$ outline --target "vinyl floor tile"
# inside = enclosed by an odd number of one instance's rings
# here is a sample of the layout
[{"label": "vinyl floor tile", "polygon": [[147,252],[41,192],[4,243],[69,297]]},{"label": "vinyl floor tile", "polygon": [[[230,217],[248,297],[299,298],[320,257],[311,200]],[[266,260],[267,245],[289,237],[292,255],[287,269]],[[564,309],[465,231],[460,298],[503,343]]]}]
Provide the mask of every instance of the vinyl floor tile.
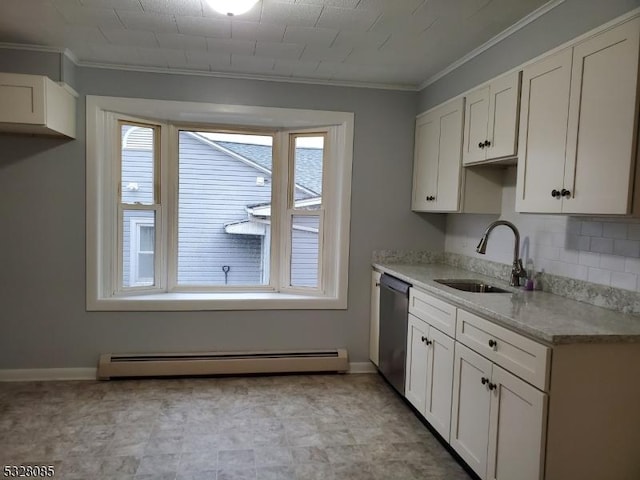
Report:
[{"label": "vinyl floor tile", "polygon": [[443,480],[467,480],[471,479],[391,388],[378,375],[285,375],[256,377],[177,379],[149,379],[102,382],[36,382],[0,383],[0,465],[55,465],[56,477],[66,480]]}]

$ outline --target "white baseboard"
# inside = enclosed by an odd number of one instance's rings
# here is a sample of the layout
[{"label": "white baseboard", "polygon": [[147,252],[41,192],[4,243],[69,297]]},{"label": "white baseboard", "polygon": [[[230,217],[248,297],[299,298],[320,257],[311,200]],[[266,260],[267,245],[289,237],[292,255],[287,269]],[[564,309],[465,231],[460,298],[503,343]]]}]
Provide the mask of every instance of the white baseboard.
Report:
[{"label": "white baseboard", "polygon": [[[51,368],[49,369],[0,369],[0,382],[39,381],[85,380],[96,380],[96,368]],[[373,373],[377,373],[376,367],[370,362],[350,362],[348,373],[354,374]]]},{"label": "white baseboard", "polygon": [[370,362],[350,362],[349,366],[350,368],[348,373],[354,374],[356,373],[360,374],[365,373],[369,374],[378,373],[377,369],[373,363],[369,361]]},{"label": "white baseboard", "polygon": [[49,369],[0,369],[0,382],[35,381],[77,380],[96,380],[96,368],[51,368]]}]

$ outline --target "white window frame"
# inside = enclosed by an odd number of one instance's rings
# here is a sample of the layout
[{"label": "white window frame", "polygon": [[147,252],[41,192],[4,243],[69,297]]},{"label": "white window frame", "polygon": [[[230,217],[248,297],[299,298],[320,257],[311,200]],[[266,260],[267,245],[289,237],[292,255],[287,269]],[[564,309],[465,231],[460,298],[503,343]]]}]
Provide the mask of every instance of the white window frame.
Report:
[{"label": "white window frame", "polygon": [[[87,96],[87,309],[97,311],[121,310],[126,311],[300,309],[346,309],[347,303],[351,179],[354,113],[140,99]],[[276,145],[286,146],[274,149],[271,244],[279,246],[280,255],[271,255],[270,274],[277,288],[246,288],[236,291],[226,288],[178,288],[171,274],[176,258],[167,252],[175,252],[177,233],[177,183],[169,180],[170,175],[162,175],[158,187],[163,194],[156,216],[156,284],[152,287],[118,288],[118,229],[114,222],[118,216],[118,197],[113,192],[113,180],[119,174],[118,129],[113,127],[116,119],[129,117],[133,121],[162,125],[162,132],[194,125],[224,125],[242,130],[248,127],[276,131]],[[333,160],[323,164],[323,179],[321,229],[321,261],[318,267],[322,281],[317,288],[291,287],[289,275],[290,247],[290,210],[295,215],[305,214],[305,210],[293,207],[287,189],[291,167],[287,162],[289,158],[289,134],[310,133],[326,132],[325,157]],[[177,134],[162,134],[159,143],[161,172],[170,171],[177,165]],[[308,210],[306,214],[319,215],[319,211]]]}]

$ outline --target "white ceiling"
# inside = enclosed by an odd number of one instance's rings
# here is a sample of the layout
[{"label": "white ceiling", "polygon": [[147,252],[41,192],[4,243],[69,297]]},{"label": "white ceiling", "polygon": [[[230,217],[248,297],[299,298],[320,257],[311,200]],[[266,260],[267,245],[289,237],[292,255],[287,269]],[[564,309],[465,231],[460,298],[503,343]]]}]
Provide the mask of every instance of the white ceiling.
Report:
[{"label": "white ceiling", "polygon": [[212,72],[346,84],[414,88],[545,4],[548,0],[263,0],[245,16],[229,17],[215,13],[204,0],[0,0],[0,43],[23,44],[70,49],[80,65],[111,65],[197,72]]}]

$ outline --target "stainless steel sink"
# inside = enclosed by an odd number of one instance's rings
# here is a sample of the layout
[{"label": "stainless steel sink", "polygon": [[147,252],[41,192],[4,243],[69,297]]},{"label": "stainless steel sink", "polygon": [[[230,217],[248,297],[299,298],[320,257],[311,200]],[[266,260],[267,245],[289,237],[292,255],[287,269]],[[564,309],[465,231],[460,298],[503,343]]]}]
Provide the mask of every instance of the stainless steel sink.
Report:
[{"label": "stainless steel sink", "polygon": [[513,293],[509,291],[480,281],[469,279],[436,279],[435,282],[445,285],[458,290],[476,293]]}]

